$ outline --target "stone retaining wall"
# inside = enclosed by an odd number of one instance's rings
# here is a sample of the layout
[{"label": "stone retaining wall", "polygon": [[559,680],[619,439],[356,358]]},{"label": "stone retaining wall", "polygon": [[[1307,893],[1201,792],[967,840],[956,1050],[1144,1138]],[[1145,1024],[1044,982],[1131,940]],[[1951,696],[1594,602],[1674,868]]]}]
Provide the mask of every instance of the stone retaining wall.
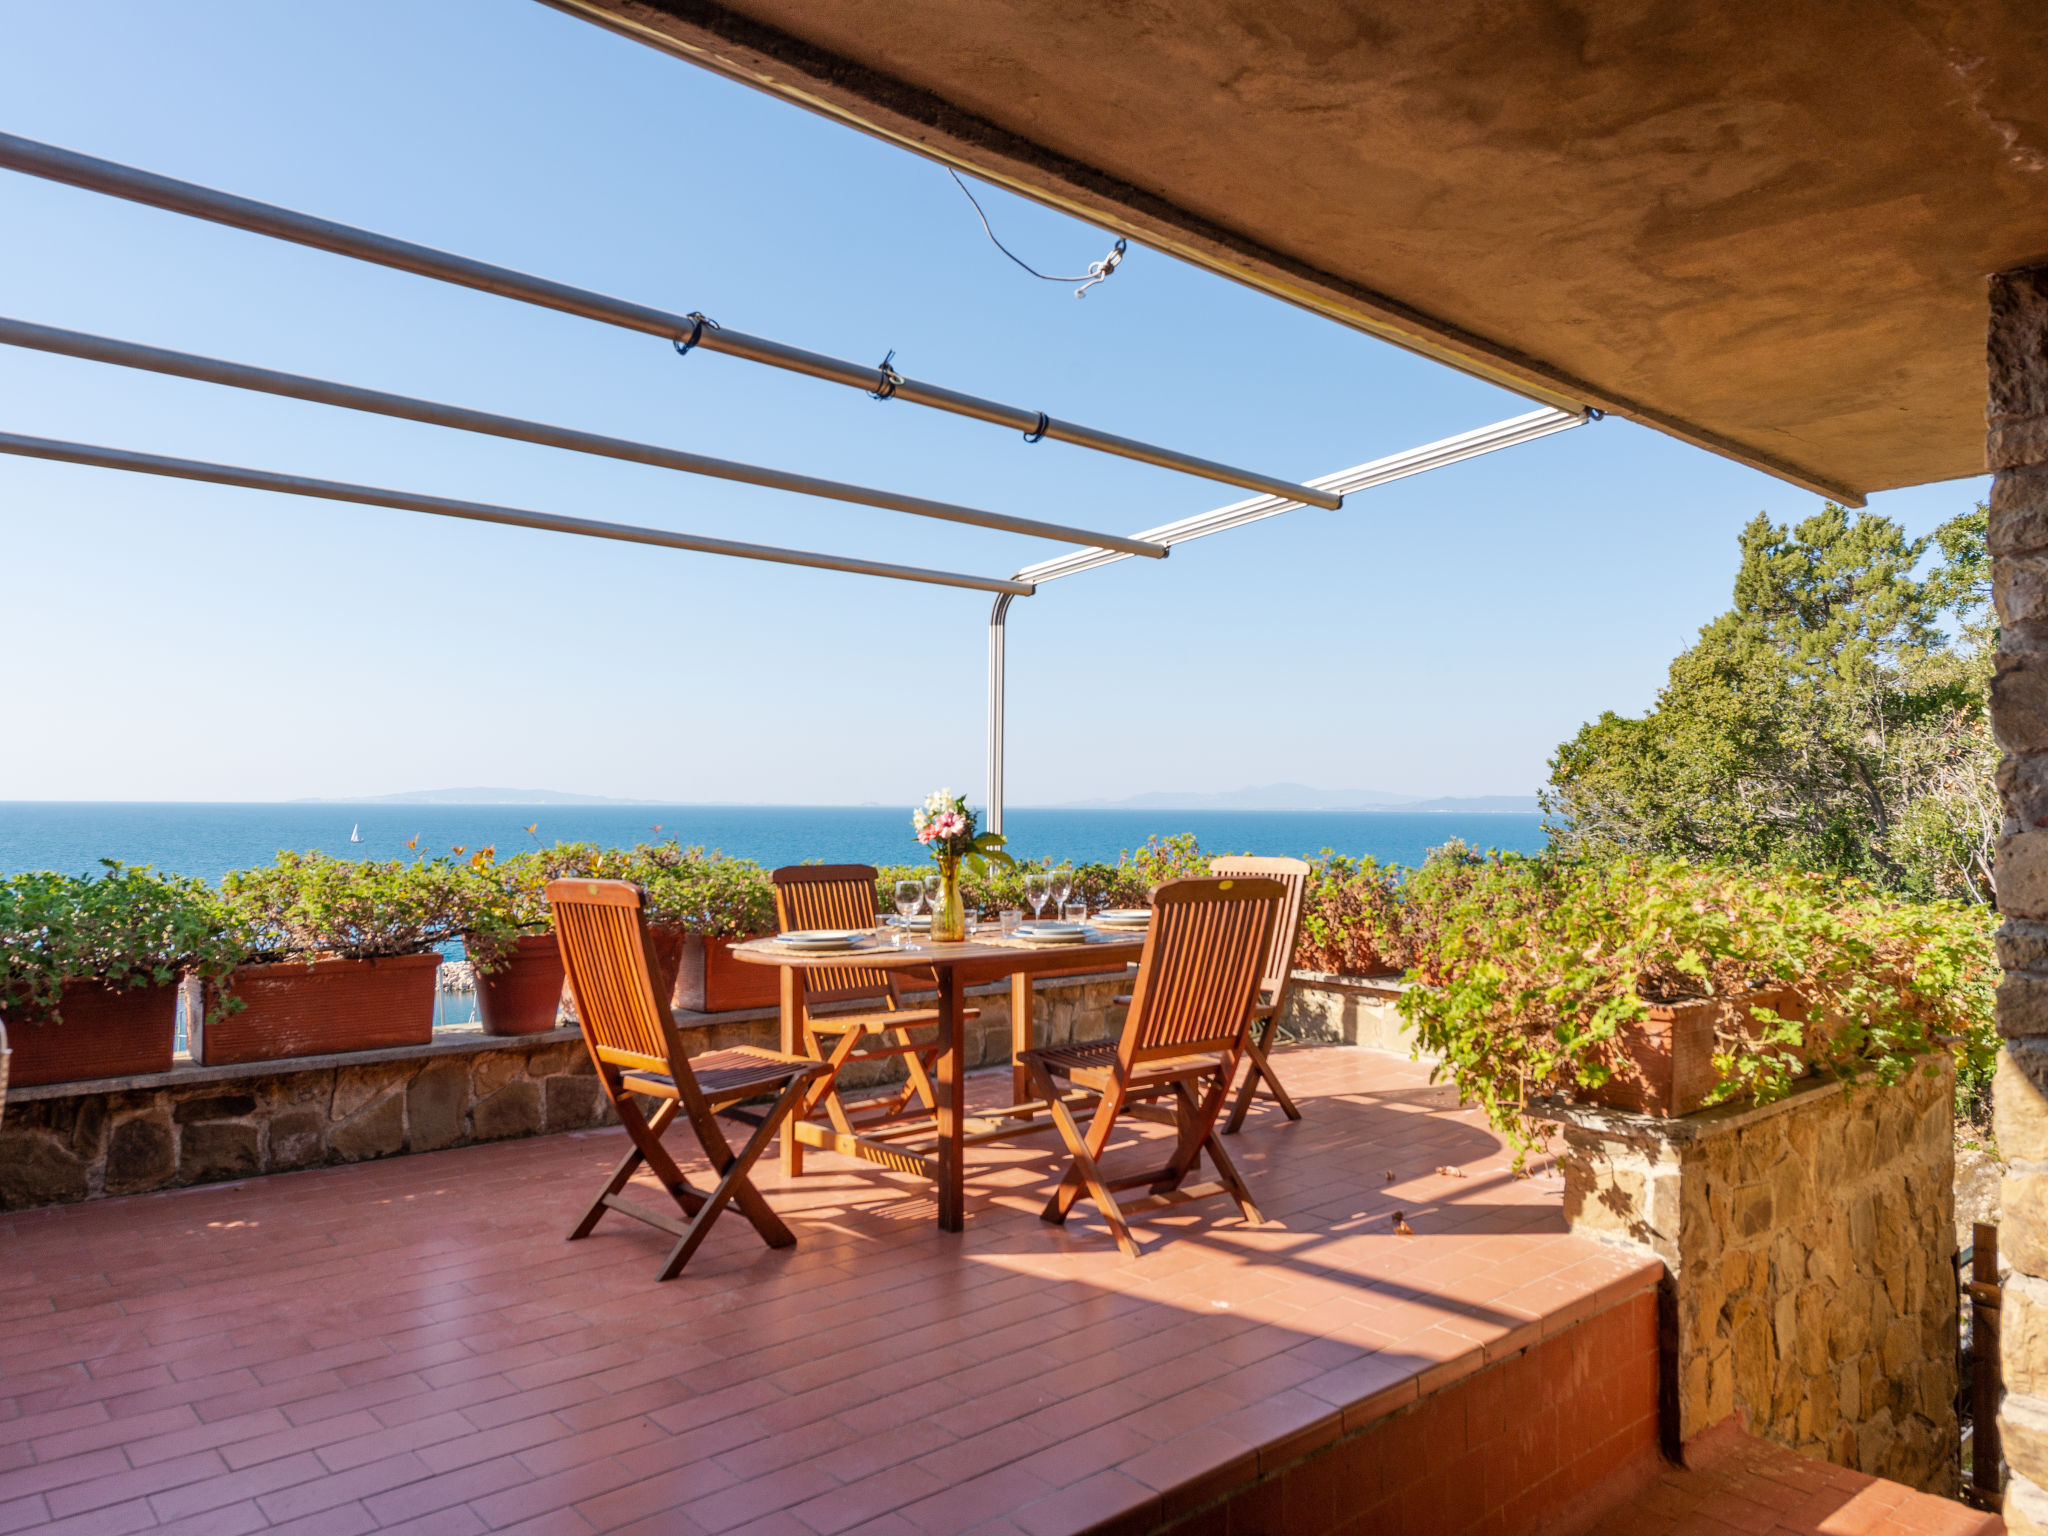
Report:
[{"label": "stone retaining wall", "polygon": [[529,1134],[587,1128],[612,1118],[578,1033],[569,1030],[520,1040],[497,1040],[467,1030],[428,1047],[226,1069],[193,1068],[108,1084],[64,1084],[10,1094],[0,1126],[0,1209],[19,1209],[444,1148]]},{"label": "stone retaining wall", "polygon": [[[13,1090],[0,1120],[0,1210],[16,1210],[596,1126],[614,1119],[575,1028],[524,1038],[490,1038],[473,1026],[442,1030],[429,1046],[230,1067],[183,1065],[166,1074]],[[1042,980],[1035,986],[1035,1040],[1046,1044],[1107,1038],[1122,1024],[1123,1012],[1110,999],[1130,985],[1126,974]],[[775,1048],[780,1034],[775,1009],[719,1015],[677,1013],[691,1055],[745,1043]],[[1007,1063],[1010,1050],[1007,984],[971,994],[981,1014],[968,1028],[969,1069]],[[848,1071],[841,1080],[856,1090],[904,1073],[900,1058]]]},{"label": "stone retaining wall", "polygon": [[1894,1088],[1867,1084],[1848,1094],[1832,1079],[1804,1083],[1787,1099],[1761,1109],[1737,1106],[1670,1120],[1573,1106],[1544,1111],[1563,1123],[1565,1214],[1573,1232],[1653,1252],[1670,1272],[1666,1328],[1673,1437],[1683,1444],[1737,1414],[1752,1433],[1800,1452],[1937,1493],[1951,1493],[1956,1458],[1957,1292],[1952,1262],[1953,1078],[1945,1059],[1936,1075],[1917,1074]]},{"label": "stone retaining wall", "polygon": [[1414,1056],[1414,1031],[1400,1018],[1396,1004],[1406,985],[1396,976],[1357,977],[1301,970],[1294,972],[1282,1028],[1295,1039],[1348,1045]]}]

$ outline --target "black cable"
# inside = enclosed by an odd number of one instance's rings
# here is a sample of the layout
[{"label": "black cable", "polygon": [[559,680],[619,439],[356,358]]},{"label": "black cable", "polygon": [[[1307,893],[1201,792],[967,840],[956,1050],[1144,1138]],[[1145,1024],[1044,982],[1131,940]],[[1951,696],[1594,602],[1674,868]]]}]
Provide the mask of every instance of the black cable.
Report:
[{"label": "black cable", "polygon": [[971,191],[957,173],[948,167],[948,172],[975,210],[985,233],[998,250],[1030,275],[1041,280],[1063,283],[1079,283],[1075,297],[1083,297],[1088,290],[1111,276],[1125,255],[1128,241],[1121,237],[1116,240],[1113,250],[1102,260],[1092,263],[1086,273],[1074,276],[1049,275],[1038,271],[1012,252],[994,234],[985,212]]}]

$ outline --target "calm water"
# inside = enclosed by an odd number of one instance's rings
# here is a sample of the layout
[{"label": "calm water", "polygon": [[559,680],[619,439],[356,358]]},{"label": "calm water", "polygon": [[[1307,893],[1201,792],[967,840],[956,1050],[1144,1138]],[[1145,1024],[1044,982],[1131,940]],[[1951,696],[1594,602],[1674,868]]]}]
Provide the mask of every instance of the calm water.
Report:
[{"label": "calm water", "polygon": [[[369,858],[409,857],[405,842],[417,836],[423,854],[493,845],[502,855],[535,842],[524,829],[536,822],[538,842],[581,841],[620,846],[672,837],[772,866],[812,859],[830,862],[905,863],[920,860],[906,807],[577,806],[421,806],[253,803],[0,802],[0,874],[46,868],[74,874],[95,871],[102,856],[215,881],[229,869],[268,862],[281,848]],[[1194,833],[1206,851],[1313,857],[1323,848],[1413,866],[1431,848],[1455,837],[1479,846],[1534,852],[1545,844],[1537,815],[1374,812],[1086,811],[1014,808],[1008,814],[1011,850],[1023,856],[1110,861],[1154,835]]]}]

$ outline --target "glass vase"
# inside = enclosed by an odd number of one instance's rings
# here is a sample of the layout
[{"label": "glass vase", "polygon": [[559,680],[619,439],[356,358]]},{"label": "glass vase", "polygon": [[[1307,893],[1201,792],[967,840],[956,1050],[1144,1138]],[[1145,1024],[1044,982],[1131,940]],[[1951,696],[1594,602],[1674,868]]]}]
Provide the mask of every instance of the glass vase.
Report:
[{"label": "glass vase", "polygon": [[963,942],[966,936],[965,917],[960,891],[958,860],[942,860],[940,864],[939,889],[932,903],[930,937],[933,942]]}]

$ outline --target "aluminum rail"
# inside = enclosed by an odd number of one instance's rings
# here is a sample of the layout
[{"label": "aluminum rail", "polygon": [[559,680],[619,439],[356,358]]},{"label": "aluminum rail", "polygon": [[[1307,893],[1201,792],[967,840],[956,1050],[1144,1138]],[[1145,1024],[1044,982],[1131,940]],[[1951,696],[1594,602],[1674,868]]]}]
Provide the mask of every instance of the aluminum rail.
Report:
[{"label": "aluminum rail", "polygon": [[710,538],[662,530],[494,505],[14,434],[0,433],[0,453],[311,497],[747,559],[1011,595],[1028,595],[1033,588],[1022,581],[974,576]]},{"label": "aluminum rail", "polygon": [[[1580,426],[1596,415],[1546,408],[1321,477],[1311,484],[1347,495]],[[1279,496],[1262,496],[1145,531],[1137,537],[1171,546],[1302,508],[1303,501]],[[1035,564],[1018,572],[1018,579],[1040,583],[1092,569],[1126,557],[1118,553],[1083,551]]]},{"label": "aluminum rail", "polygon": [[[1326,476],[1314,483],[1348,492],[1365,489],[1575,427],[1595,417],[1595,413],[1578,414],[1547,408]],[[997,596],[989,618],[986,826],[999,833],[1004,826],[1007,619],[1013,595]],[[1154,529],[1143,535],[1171,545],[1298,509],[1303,503],[1262,496]],[[1119,555],[1082,553],[1048,561],[1019,573],[1019,579],[1040,583],[1114,562]]]},{"label": "aluminum rail", "polygon": [[467,431],[937,519],[1162,559],[1169,553],[1165,545],[883,491],[369,389],[1,317],[0,343]]},{"label": "aluminum rail", "polygon": [[0,132],[0,167],[444,281],[806,375],[1105,453],[1334,510],[1342,501],[1335,493],[1155,446],[896,374],[885,365],[863,366],[714,325],[697,316],[672,313],[82,154]]}]

